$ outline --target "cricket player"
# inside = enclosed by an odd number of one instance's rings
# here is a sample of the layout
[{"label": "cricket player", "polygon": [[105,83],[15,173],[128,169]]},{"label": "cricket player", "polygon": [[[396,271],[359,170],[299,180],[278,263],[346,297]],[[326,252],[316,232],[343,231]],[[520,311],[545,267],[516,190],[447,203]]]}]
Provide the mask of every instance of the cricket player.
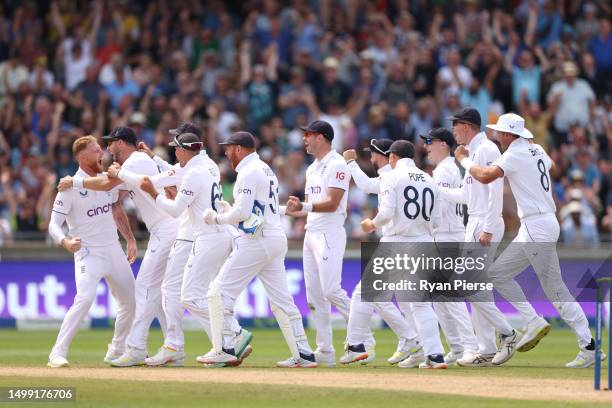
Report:
[{"label": "cricket player", "polygon": [[289,197],[286,214],[292,216],[307,216],[303,249],[303,259],[304,275],[307,298],[312,312],[316,334],[317,348],[315,352],[318,363],[325,366],[335,366],[335,351],[332,341],[331,308],[333,304],[348,322],[350,306],[350,301],[346,292],[341,286],[342,266],[346,243],[346,232],[344,228],[347,207],[350,172],[342,156],[332,149],[332,141],[334,137],[333,127],[327,122],[318,120],[311,123],[307,128],[303,128],[306,152],[314,156],[315,160],[308,168],[306,173],[305,202],[301,203],[298,197]]},{"label": "cricket player", "polygon": [[[74,253],[75,265],[75,277],[77,293],[73,304],[65,315],[55,344],[49,357],[48,366],[55,368],[68,366],[67,355],[69,346],[97,295],[96,291],[99,280],[103,277],[107,282],[113,296],[118,301],[118,306],[113,339],[109,345],[105,361],[114,355],[123,353],[135,310],[134,287],[134,279],[130,265],[136,259],[137,251],[135,240],[119,198],[119,192],[117,188],[104,193],[82,188],[72,188],[58,193],[54,203],[49,226],[49,232],[53,240],[70,252]],[[94,136],[85,136],[77,139],[72,146],[73,154],[80,166],[74,177],[95,176],[103,172],[102,164],[103,152]],[[127,242],[127,258],[118,240],[117,228]],[[68,223],[69,235],[64,234],[62,224]]]},{"label": "cricket player", "polygon": [[[459,204],[466,204],[469,218],[465,234],[465,242],[480,243],[489,260],[494,258],[496,247],[503,237],[505,227],[502,216],[503,194],[503,180],[499,180],[488,185],[480,183],[469,174],[465,174],[463,182],[460,188],[452,188],[440,187],[440,196],[448,202]],[[500,152],[497,146],[487,138],[486,134],[480,131],[481,125],[481,117],[477,110],[467,106],[451,117],[453,134],[457,143],[461,145],[468,145],[474,162],[485,166],[491,164],[500,157]],[[478,352],[474,354],[464,353],[463,357],[457,360],[457,364],[463,366],[490,366],[497,351],[495,325],[482,316],[481,309],[485,307],[490,308],[491,316],[495,315],[496,305],[484,305],[485,301],[472,302],[472,320],[478,342]],[[502,316],[496,323],[503,325],[506,319]]]},{"label": "cricket player", "polygon": [[[465,302],[440,302],[435,303],[435,311],[450,348],[449,352],[445,357],[445,363],[451,364],[461,357],[476,354],[478,346],[470,316]],[[429,130],[428,135],[420,135],[424,142],[428,157],[435,165],[433,172],[434,181],[440,188],[461,188],[462,176],[450,152],[456,143],[451,132],[443,128]],[[448,242],[463,242],[465,237],[465,227],[463,221],[463,205],[449,202],[439,196],[436,203],[438,210],[433,220],[434,240],[441,243]]]},{"label": "cricket player", "polygon": [[213,349],[198,360],[204,364],[217,365],[228,365],[237,362],[251,340],[252,336],[237,338],[231,328],[235,301],[239,295],[256,275],[262,283],[271,302],[271,307],[292,354],[289,359],[276,363],[280,367],[317,367],[316,361],[305,334],[301,315],[289,293],[284,263],[287,247],[287,239],[281,224],[278,197],[278,179],[268,165],[260,159],[255,150],[255,139],[249,132],[236,132],[223,144],[227,146],[225,154],[238,174],[234,187],[234,205],[222,213],[209,209],[204,211],[204,221],[212,227],[220,225],[236,225],[243,233],[234,240],[234,249],[211,284],[207,295],[210,314]]},{"label": "cricket player", "polygon": [[[363,364],[373,361],[375,357],[375,342],[370,326],[370,321],[375,309],[399,338],[398,346],[395,352],[387,361],[392,364],[396,364],[423,350],[418,341],[412,314],[404,317],[395,305],[390,302],[362,302],[361,297],[361,282],[359,282],[352,293],[349,319],[347,329],[347,342],[344,356],[340,358],[340,363],[347,364],[359,361]],[[347,150],[343,154],[355,183],[359,189],[369,194],[377,194],[380,204],[380,176],[392,170],[388,160],[392,139],[371,139],[369,148],[364,149],[371,153],[371,163],[377,170],[379,177],[371,178],[366,175],[356,162],[357,154],[354,150]],[[383,230],[393,227],[391,223],[384,226]]]},{"label": "cricket player", "polygon": [[[167,322],[167,326],[163,345],[154,356],[145,359],[145,364],[152,366],[166,365],[181,366],[184,362],[184,336],[181,325],[184,309],[181,303],[181,288],[183,280],[183,272],[191,253],[194,240],[193,224],[189,219],[189,214],[185,211],[177,217],[169,213],[173,218],[178,218],[179,224],[178,231],[167,262],[161,287],[162,299],[162,305]],[[164,189],[171,194],[175,195],[176,187],[180,185],[185,170],[180,162],[173,166],[152,152],[143,142],[139,142],[137,146],[138,150],[145,153],[154,160],[161,172],[150,178],[156,189],[160,191]],[[134,187],[140,185],[145,175],[136,174],[116,164],[109,166],[108,173],[109,177],[124,180]],[[192,133],[201,139],[201,131],[198,126],[193,123],[185,123],[175,129],[170,129],[169,133],[175,137],[183,133]],[[199,149],[203,144],[195,140],[193,146]]]},{"label": "cricket player", "polygon": [[[587,368],[595,363],[595,344],[589,328],[587,319],[579,304],[575,302],[562,278],[556,247],[560,229],[556,216],[556,208],[552,195],[552,185],[550,173],[553,162],[541,146],[529,142],[534,137],[524,126],[524,118],[511,112],[500,116],[496,124],[490,124],[486,126],[496,131],[496,136],[505,151],[501,157],[489,166],[476,165],[469,157],[469,151],[462,147],[456,152],[456,156],[469,174],[481,183],[487,184],[506,177],[508,180],[517,203],[518,215],[521,220],[519,231],[512,244],[498,258],[488,271],[498,292],[512,303],[527,323],[527,331],[517,345],[518,351],[527,351],[534,347],[550,330],[550,325],[534,311],[515,279],[531,263],[545,293],[566,323],[570,326],[577,337],[580,350],[575,359],[565,366],[569,368]],[[549,245],[527,245],[527,243],[549,243]]]},{"label": "cricket player", "polygon": [[[396,140],[390,147],[389,163],[393,170],[382,175],[380,182],[380,194],[381,200],[378,213],[373,220],[368,218],[362,221],[363,230],[369,233],[392,222],[392,227],[385,229],[380,242],[411,242],[418,243],[433,242],[433,230],[431,221],[434,214],[434,204],[438,188],[431,177],[416,167],[413,159],[415,152],[413,144],[405,140]],[[440,338],[438,327],[438,321],[434,312],[431,302],[398,302],[405,314],[412,313],[425,356],[425,360],[417,367],[426,368],[444,369],[448,367],[444,360],[444,351]],[[403,368],[414,368],[413,361],[410,357],[397,364]],[[432,203],[428,205],[420,204]]]},{"label": "cricket player", "polygon": [[[148,176],[142,179],[141,188],[155,199],[158,206],[173,217],[187,218],[187,224],[193,226],[192,238],[194,244],[188,246],[187,259],[179,265],[170,261],[168,265],[174,264],[174,268],[183,268],[178,272],[167,268],[164,282],[168,281],[168,275],[178,275],[175,281],[179,282],[178,299],[181,305],[179,324],[183,313],[183,305],[197,319],[211,340],[209,316],[206,295],[209,286],[231,251],[233,238],[228,226],[214,225],[207,225],[202,217],[205,210],[218,208],[222,204],[220,189],[220,173],[218,167],[201,148],[203,144],[200,136],[193,133],[179,133],[170,144],[175,150],[182,174],[176,198],[172,200],[158,193],[153,181]],[[165,361],[174,361],[177,352],[164,344],[157,361],[147,361],[147,365],[161,365]],[[177,238],[173,249],[185,244]],[[240,335],[244,336],[251,335],[245,329]],[[233,318],[233,327],[237,327],[237,322]],[[177,357],[185,357],[183,353]]]},{"label": "cricket player", "polygon": [[[127,347],[124,353],[119,355],[115,354],[110,362],[112,366],[125,367],[145,364],[147,353],[147,340],[149,328],[154,318],[157,317],[165,336],[166,330],[166,318],[162,308],[161,285],[172,245],[176,237],[178,228],[177,222],[156,206],[154,200],[137,185],[132,185],[117,178],[111,178],[104,175],[95,177],[66,177],[61,180],[58,187],[60,191],[71,187],[86,188],[98,191],[109,191],[118,186],[124,196],[128,194],[134,201],[145,223],[150,234],[148,245],[137,276],[135,285],[136,307],[134,321],[127,340]],[[137,141],[134,131],[127,127],[116,127],[109,136],[102,137],[109,142],[108,148],[116,161],[125,169],[137,174],[153,176],[160,172],[156,163],[143,152],[138,152],[136,147]]]}]

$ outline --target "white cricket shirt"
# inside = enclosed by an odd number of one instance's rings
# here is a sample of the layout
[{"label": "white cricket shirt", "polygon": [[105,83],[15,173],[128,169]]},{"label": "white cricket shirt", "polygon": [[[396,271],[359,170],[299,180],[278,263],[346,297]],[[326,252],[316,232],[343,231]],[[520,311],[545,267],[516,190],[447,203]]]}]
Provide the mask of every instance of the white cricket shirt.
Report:
[{"label": "white cricket shirt", "polygon": [[[436,215],[434,219],[434,234],[443,233],[465,232],[465,227],[463,223],[462,205],[451,202],[439,195],[436,203],[437,207]],[[433,171],[433,181],[441,188],[447,188],[456,189],[461,187],[462,179],[460,171],[455,162],[455,157],[449,156],[436,165]]]},{"label": "white cricket shirt", "polygon": [[510,144],[508,148],[493,165],[500,167],[508,180],[517,204],[517,211],[520,219],[535,215],[555,213],[556,207],[552,195],[552,184],[549,171],[552,165],[552,160],[540,145],[529,143],[525,138],[518,138]]},{"label": "white cricket shirt", "polygon": [[[380,187],[380,176],[392,170],[391,166],[387,164],[377,170],[379,177],[371,178],[367,176],[355,161],[351,161],[348,165],[352,177],[357,187],[361,190],[369,194],[377,194],[379,206],[381,202]],[[381,229],[381,234],[384,236],[389,229],[393,226],[392,222],[384,225]]]},{"label": "white cricket shirt", "polygon": [[327,155],[320,160],[315,160],[308,168],[306,174],[306,182],[305,193],[307,197],[307,202],[312,203],[322,202],[328,199],[328,188],[337,188],[344,191],[343,196],[337,208],[334,212],[308,212],[305,230],[322,231],[343,226],[346,218],[347,212],[348,192],[350,181],[350,171],[342,156],[332,149]]},{"label": "white cricket shirt", "polygon": [[[81,238],[82,247],[92,247],[107,246],[116,243],[118,239],[117,229],[112,212],[112,206],[118,199],[118,186],[107,192],[76,188],[76,186],[57,194],[53,207],[53,211],[65,215],[70,236]],[[85,178],[89,175],[79,168],[75,175]]]}]

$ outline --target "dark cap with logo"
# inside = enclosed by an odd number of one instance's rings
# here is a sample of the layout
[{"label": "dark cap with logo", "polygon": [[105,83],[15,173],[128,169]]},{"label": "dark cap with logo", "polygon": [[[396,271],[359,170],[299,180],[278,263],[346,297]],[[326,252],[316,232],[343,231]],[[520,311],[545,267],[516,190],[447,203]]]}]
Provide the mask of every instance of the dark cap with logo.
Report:
[{"label": "dark cap with logo", "polygon": [[425,140],[430,139],[437,139],[442,141],[446,143],[449,147],[453,147],[455,144],[455,140],[452,133],[448,130],[444,128],[434,128],[429,131],[426,135],[420,135],[420,139],[421,138]]},{"label": "dark cap with logo", "polygon": [[390,153],[394,154],[402,158],[414,158],[415,150],[413,143],[406,140],[398,140],[393,142],[390,148]]},{"label": "dark cap with logo", "polygon": [[176,147],[188,150],[197,151],[201,150],[203,145],[202,141],[201,141],[199,136],[193,133],[182,133],[174,137],[174,140],[169,143],[169,146]]},{"label": "dark cap with logo", "polygon": [[300,129],[305,132],[319,133],[323,135],[327,140],[332,141],[334,137],[334,131],[332,126],[328,122],[320,120],[316,120],[309,124],[308,127],[301,127]]},{"label": "dark cap with logo", "polygon": [[371,139],[369,147],[362,149],[366,151],[377,153],[383,155],[387,157],[390,155],[390,148],[393,142],[392,140],[388,139]]},{"label": "dark cap with logo", "polygon": [[462,122],[472,124],[480,127],[482,122],[481,121],[481,117],[479,113],[475,108],[467,107],[460,110],[448,119],[454,122]]},{"label": "dark cap with logo", "polygon": [[241,131],[234,133],[228,138],[226,142],[219,143],[219,145],[236,145],[241,146],[247,148],[255,148],[255,140],[254,136],[250,133],[245,131]]},{"label": "dark cap with logo", "polygon": [[196,134],[200,139],[202,136],[202,132],[199,126],[194,123],[190,122],[187,122],[182,124],[178,127],[174,129],[170,129],[168,132],[172,135],[178,135],[184,133],[189,133]]},{"label": "dark cap with logo", "polygon": [[135,132],[131,128],[124,126],[120,126],[113,129],[109,135],[101,137],[106,141],[111,141],[122,140],[126,142],[135,146],[137,142],[137,138]]}]

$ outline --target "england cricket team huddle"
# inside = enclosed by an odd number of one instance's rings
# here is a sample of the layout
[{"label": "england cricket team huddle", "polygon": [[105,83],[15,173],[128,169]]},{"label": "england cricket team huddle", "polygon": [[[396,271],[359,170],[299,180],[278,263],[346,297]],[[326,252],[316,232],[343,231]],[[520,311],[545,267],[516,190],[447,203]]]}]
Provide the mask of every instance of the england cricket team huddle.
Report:
[{"label": "england cricket team huddle", "polygon": [[[284,207],[278,201],[278,180],[272,169],[257,155],[255,138],[249,132],[236,132],[225,143],[225,155],[237,173],[232,204],[222,199],[219,167],[206,153],[200,128],[190,122],[170,131],[178,163],[172,166],[138,141],[132,128],[119,127],[103,138],[115,162],[103,173],[103,150],[92,135],[79,138],[73,143],[73,153],[80,166],[75,175],[60,180],[48,232],[57,243],[74,254],[77,294],[63,321],[49,360],[49,367],[66,367],[69,346],[95,299],[98,280],[105,278],[118,305],[114,334],[103,361],[113,367],[185,365],[184,339],[181,322],[186,308],[199,323],[213,344],[211,350],[195,359],[206,367],[239,366],[252,352],[253,335],[234,318],[234,302],[255,276],[262,282],[291,355],[276,366],[291,368],[336,365],[336,354],[332,340],[331,305],[347,320],[347,336],[340,364],[367,363],[375,359],[375,341],[369,325],[375,309],[398,337],[398,347],[388,362],[404,368],[446,368],[453,363],[466,367],[501,365],[518,352],[532,350],[551,328],[527,300],[515,277],[531,263],[548,297],[577,337],[579,353],[566,367],[583,369],[595,363],[594,342],[584,313],[563,282],[557,255],[540,263],[537,254],[521,250],[522,246],[508,247],[495,261],[488,271],[496,290],[518,310],[526,325],[523,331],[514,330],[492,299],[471,302],[471,316],[465,302],[363,302],[360,282],[349,297],[340,284],[347,236],[344,228],[350,180],[362,191],[379,196],[377,216],[361,221],[364,232],[379,231],[382,242],[472,242],[493,255],[505,232],[502,214],[503,177],[508,180],[517,203],[521,224],[515,243],[556,243],[559,233],[549,171],[554,164],[516,114],[503,114],[491,128],[504,153],[482,132],[479,111],[468,107],[452,116],[452,132],[440,128],[421,135],[429,158],[436,165],[432,177],[415,166],[413,144],[404,140],[371,140],[368,151],[380,177],[370,179],[358,166],[354,149],[340,154],[332,149],[333,127],[325,121],[314,121],[304,130],[304,147],[315,159],[306,171],[305,200],[291,196]],[[288,243],[280,217],[306,217],[303,257],[304,281],[316,333],[316,349],[312,351],[304,330],[302,317],[288,289],[284,263]],[[136,243],[121,203],[128,196],[133,200],[151,236],[135,280],[130,265],[137,257]],[[153,319],[158,318],[165,340],[155,355],[148,357],[147,336]],[[440,338],[441,327],[450,349],[446,354]],[[119,243],[117,229],[126,241],[126,252]],[[467,205],[468,223],[464,226],[463,205]],[[466,170],[463,178],[457,162]]]}]

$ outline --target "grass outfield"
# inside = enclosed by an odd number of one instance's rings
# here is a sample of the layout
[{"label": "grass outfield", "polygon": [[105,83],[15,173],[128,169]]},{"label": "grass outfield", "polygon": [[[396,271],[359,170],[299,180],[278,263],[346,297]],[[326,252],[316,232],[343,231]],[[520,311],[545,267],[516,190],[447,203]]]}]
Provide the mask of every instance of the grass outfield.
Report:
[{"label": "grass outfield", "polygon": [[[267,407],[302,406],[346,407],[367,406],[384,403],[434,407],[469,407],[534,406],[591,406],[612,403],[612,392],[591,392],[593,369],[571,370],[564,368],[565,363],[573,359],[577,351],[575,339],[570,330],[555,328],[537,348],[527,353],[519,353],[504,366],[484,369],[468,369],[456,367],[443,371],[403,370],[387,365],[386,360],[395,350],[396,338],[389,330],[376,331],[377,359],[368,366],[349,366],[312,370],[282,370],[273,368],[276,361],[288,357],[288,350],[278,329],[254,330],[253,353],[239,369],[203,369],[195,361],[195,356],[208,350],[211,346],[203,333],[186,331],[187,368],[146,368],[106,369],[102,361],[111,330],[91,330],[79,332],[68,357],[72,367],[94,374],[61,379],[55,375],[71,375],[71,370],[44,369],[49,351],[55,339],[56,332],[0,330],[0,387],[15,386],[73,386],[77,388],[78,402],[64,404],[71,406],[123,406],[128,407],[151,406],[263,406]],[[542,384],[542,395],[520,395],[520,400],[456,394],[457,383],[463,380],[467,383],[476,383],[484,389],[495,386],[495,381],[508,384],[506,391],[518,380],[534,385]],[[552,401],[541,401],[549,388],[553,394],[557,386],[560,392],[576,386],[592,401],[582,402],[579,397],[570,403],[556,398]],[[310,374],[287,383],[266,384],[266,375],[289,377],[298,371]],[[229,381],[240,374],[256,374],[256,380],[242,379],[226,383],[220,378],[199,381],[197,375],[221,374]],[[401,385],[404,381],[409,390],[413,382],[431,382],[435,392],[403,391]],[[161,343],[161,331],[152,330],[149,341],[149,352],[154,352]],[[339,358],[345,332],[336,330],[334,337]],[[316,377],[332,376],[330,382],[316,386],[299,385],[316,383]],[[314,332],[308,331],[309,338],[314,340]],[[394,387],[391,381],[400,382],[400,387]],[[372,386],[373,381],[380,383],[380,387]],[[103,377],[97,378],[95,373],[104,373]],[[161,373],[163,381],[155,380]],[[602,382],[605,386],[606,370]],[[447,388],[441,379],[449,384]]]}]

